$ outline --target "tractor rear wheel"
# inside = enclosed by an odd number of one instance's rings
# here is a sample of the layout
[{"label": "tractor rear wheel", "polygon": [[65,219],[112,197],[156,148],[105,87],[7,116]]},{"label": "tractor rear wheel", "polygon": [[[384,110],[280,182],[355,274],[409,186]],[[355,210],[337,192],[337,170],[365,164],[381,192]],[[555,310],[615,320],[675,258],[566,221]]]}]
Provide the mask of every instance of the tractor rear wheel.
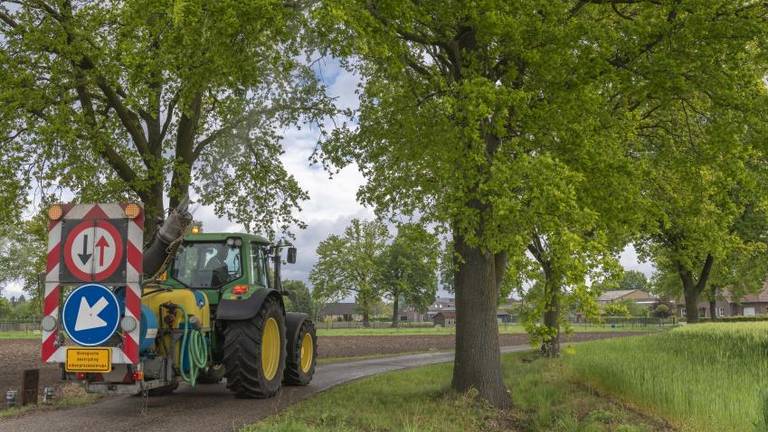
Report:
[{"label": "tractor rear wheel", "polygon": [[267,398],[275,395],[280,389],[285,362],[286,352],[285,336],[286,332],[284,315],[280,301],[273,297],[267,297],[257,315],[249,320],[227,322],[224,331],[223,361],[227,380],[227,388],[241,398]]},{"label": "tractor rear wheel", "polygon": [[301,325],[296,335],[296,346],[291,350],[292,354],[287,358],[284,378],[284,382],[289,385],[305,386],[309,384],[315,372],[317,353],[317,338],[314,323],[309,320],[305,320]]}]

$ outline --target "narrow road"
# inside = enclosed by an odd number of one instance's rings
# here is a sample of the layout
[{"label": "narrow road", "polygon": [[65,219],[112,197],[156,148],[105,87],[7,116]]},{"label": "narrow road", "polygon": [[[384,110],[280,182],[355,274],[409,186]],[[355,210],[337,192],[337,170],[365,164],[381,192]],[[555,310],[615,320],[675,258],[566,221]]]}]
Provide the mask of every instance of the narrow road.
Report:
[{"label": "narrow road", "polygon": [[[454,352],[437,352],[320,365],[310,386],[302,387],[285,387],[275,398],[262,400],[235,399],[225,388],[224,384],[200,385],[195,389],[183,386],[172,396],[145,398],[124,396],[107,398],[95,404],[79,408],[34,413],[13,419],[0,420],[0,432],[13,432],[55,431],[59,432],[112,431],[148,432],[152,431],[165,432],[198,430],[219,431],[237,431],[243,426],[278,412],[286,407],[323,390],[360,378],[391,371],[438,363],[453,361]],[[525,351],[531,349],[529,345],[501,347],[503,353]]]}]

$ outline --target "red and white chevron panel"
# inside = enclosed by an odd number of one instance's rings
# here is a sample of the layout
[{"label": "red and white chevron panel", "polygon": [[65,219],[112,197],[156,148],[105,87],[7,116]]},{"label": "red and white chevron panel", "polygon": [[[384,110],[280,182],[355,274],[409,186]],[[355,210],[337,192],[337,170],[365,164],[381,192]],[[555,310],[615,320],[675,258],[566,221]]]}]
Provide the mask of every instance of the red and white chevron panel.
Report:
[{"label": "red and white chevron panel", "polygon": [[[129,204],[62,204],[63,216],[59,220],[51,221],[48,226],[48,250],[43,307],[43,314],[54,318],[58,324],[61,320],[59,308],[61,299],[60,267],[62,248],[62,222],[68,220],[125,219],[125,208]],[[125,281],[117,285],[125,287],[125,315],[133,317],[137,324],[133,332],[124,332],[122,347],[112,347],[112,363],[136,364],[139,360],[140,321],[141,305],[141,278],[142,274],[144,210],[140,207],[139,216],[129,220],[127,229]],[[55,363],[65,362],[66,348],[57,346],[58,327],[50,332],[42,331],[42,362]]]}]

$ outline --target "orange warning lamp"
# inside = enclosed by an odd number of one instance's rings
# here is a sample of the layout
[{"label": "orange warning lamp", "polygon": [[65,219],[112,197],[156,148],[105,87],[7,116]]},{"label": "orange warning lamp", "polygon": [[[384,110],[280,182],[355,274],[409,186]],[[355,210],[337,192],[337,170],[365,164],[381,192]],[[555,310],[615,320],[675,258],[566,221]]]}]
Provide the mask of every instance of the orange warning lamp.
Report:
[{"label": "orange warning lamp", "polygon": [[63,210],[61,206],[61,205],[56,204],[51,206],[48,210],[48,215],[49,219],[55,221],[55,220],[59,220],[63,215]]},{"label": "orange warning lamp", "polygon": [[125,216],[130,219],[134,219],[138,216],[140,212],[140,208],[137,204],[133,203],[128,203],[130,204],[127,204],[124,210]]}]

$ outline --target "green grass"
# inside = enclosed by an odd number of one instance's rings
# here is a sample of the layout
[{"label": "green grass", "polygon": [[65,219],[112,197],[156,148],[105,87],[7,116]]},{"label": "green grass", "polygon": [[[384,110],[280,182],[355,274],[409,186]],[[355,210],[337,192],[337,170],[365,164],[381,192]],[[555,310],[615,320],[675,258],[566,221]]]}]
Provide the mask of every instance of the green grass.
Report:
[{"label": "green grass", "polygon": [[41,337],[40,331],[28,331],[30,332],[22,331],[6,331],[4,332],[0,332],[0,339],[40,339]]},{"label": "green grass", "polygon": [[596,341],[577,345],[574,355],[567,355],[565,361],[579,378],[599,390],[609,392],[654,412],[672,419],[685,431],[734,431],[744,432],[768,430],[765,417],[768,412],[768,322],[755,323],[710,323],[684,326],[658,335]]},{"label": "green grass", "polygon": [[386,431],[453,432],[476,431],[499,432],[503,431],[568,432],[643,432],[667,430],[662,422],[639,414],[616,403],[596,395],[585,387],[570,380],[567,367],[560,361],[541,360],[529,353],[518,353],[503,356],[504,380],[513,391],[514,409],[502,411],[494,410],[479,402],[471,393],[460,395],[448,390],[451,378],[451,364],[442,364],[380,375],[337,387],[298,404],[277,415],[243,429],[244,432],[319,432]]},{"label": "green grass", "polygon": [[[409,327],[395,328],[362,328],[338,329],[325,328],[323,323],[317,323],[317,332],[319,336],[382,336],[405,335],[450,335],[455,334],[455,327],[407,328]],[[577,324],[572,326],[573,332],[624,332],[628,331],[647,332],[657,331],[663,328],[655,325],[641,326],[621,326],[613,327],[606,325],[597,325],[591,324],[587,325]],[[525,330],[521,325],[513,324],[507,325],[500,325],[499,330],[500,334],[526,334]]]}]

